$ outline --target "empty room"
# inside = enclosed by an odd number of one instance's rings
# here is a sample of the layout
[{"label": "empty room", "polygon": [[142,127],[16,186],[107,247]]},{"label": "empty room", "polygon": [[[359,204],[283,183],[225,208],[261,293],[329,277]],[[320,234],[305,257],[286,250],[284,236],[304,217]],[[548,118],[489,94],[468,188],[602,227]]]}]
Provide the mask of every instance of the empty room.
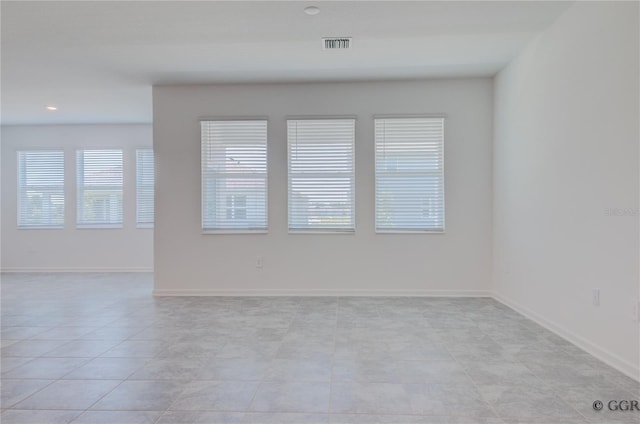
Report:
[{"label": "empty room", "polygon": [[541,424],[640,423],[640,2],[627,1],[4,1],[0,2],[1,366],[0,423],[246,424]]}]

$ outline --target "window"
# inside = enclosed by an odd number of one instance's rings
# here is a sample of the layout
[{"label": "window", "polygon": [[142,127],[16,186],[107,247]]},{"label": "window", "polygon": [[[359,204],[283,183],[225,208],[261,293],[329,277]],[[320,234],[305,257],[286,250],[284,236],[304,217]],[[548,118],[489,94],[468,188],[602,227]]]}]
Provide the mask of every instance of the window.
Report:
[{"label": "window", "polygon": [[444,128],[444,117],[424,118],[401,118],[375,119],[375,145],[376,157],[375,164],[376,174],[375,212],[376,232],[444,232],[444,155],[443,150]]},{"label": "window", "polygon": [[64,151],[18,151],[18,211],[17,215],[18,227],[23,228],[62,228],[64,224]]},{"label": "window", "polygon": [[149,228],[153,227],[154,219],[154,158],[152,149],[138,149],[136,152],[136,223],[138,228]]},{"label": "window", "polygon": [[235,120],[231,121],[201,121],[202,163],[202,227],[204,232],[263,232],[267,230],[267,120]]},{"label": "window", "polygon": [[103,150],[77,150],[77,227],[100,228],[122,227],[123,217],[123,151],[119,149],[107,149]]},{"label": "window", "polygon": [[315,119],[313,120],[287,120],[288,155],[288,222],[290,231],[340,231],[351,232],[355,230],[354,205],[354,141],[355,119]]}]

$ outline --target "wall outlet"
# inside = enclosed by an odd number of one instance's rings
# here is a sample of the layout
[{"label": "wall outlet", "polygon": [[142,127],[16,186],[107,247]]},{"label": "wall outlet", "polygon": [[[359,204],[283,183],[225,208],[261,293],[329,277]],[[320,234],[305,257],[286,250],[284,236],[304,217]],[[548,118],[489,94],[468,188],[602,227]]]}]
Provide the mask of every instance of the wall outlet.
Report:
[{"label": "wall outlet", "polygon": [[632,319],[636,322],[640,322],[640,301],[634,301],[633,305],[632,306]]},{"label": "wall outlet", "polygon": [[592,302],[593,306],[599,306],[600,304],[600,290],[598,289],[592,289]]},{"label": "wall outlet", "polygon": [[261,256],[257,256],[256,261],[256,268],[263,268],[263,257]]}]

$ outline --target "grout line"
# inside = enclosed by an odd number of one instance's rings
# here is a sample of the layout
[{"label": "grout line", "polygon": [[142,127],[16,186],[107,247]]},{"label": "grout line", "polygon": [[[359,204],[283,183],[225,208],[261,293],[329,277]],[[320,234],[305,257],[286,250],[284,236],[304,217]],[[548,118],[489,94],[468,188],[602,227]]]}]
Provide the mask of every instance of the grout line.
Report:
[{"label": "grout line", "polygon": [[[333,388],[334,382],[333,377],[334,373],[334,369],[336,358],[336,353],[337,347],[339,311],[340,305],[340,297],[336,296],[335,301],[335,321],[334,325],[333,346],[333,353],[331,357],[331,363],[329,379],[329,395],[328,410],[328,414],[331,414],[333,410]],[[330,415],[327,417],[327,421],[331,422]]]}]

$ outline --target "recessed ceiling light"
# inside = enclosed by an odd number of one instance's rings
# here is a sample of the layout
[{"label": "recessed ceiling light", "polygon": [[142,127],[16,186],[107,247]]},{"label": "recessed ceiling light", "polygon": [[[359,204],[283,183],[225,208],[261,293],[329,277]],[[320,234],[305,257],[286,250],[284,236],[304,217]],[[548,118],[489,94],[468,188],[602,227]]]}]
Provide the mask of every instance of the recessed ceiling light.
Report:
[{"label": "recessed ceiling light", "polygon": [[48,105],[47,107],[46,105],[46,109],[50,111],[55,111],[57,110],[57,106],[52,105]]},{"label": "recessed ceiling light", "polygon": [[320,13],[320,9],[318,7],[314,6],[309,6],[304,9],[304,12],[308,15],[312,16],[316,15]]}]

